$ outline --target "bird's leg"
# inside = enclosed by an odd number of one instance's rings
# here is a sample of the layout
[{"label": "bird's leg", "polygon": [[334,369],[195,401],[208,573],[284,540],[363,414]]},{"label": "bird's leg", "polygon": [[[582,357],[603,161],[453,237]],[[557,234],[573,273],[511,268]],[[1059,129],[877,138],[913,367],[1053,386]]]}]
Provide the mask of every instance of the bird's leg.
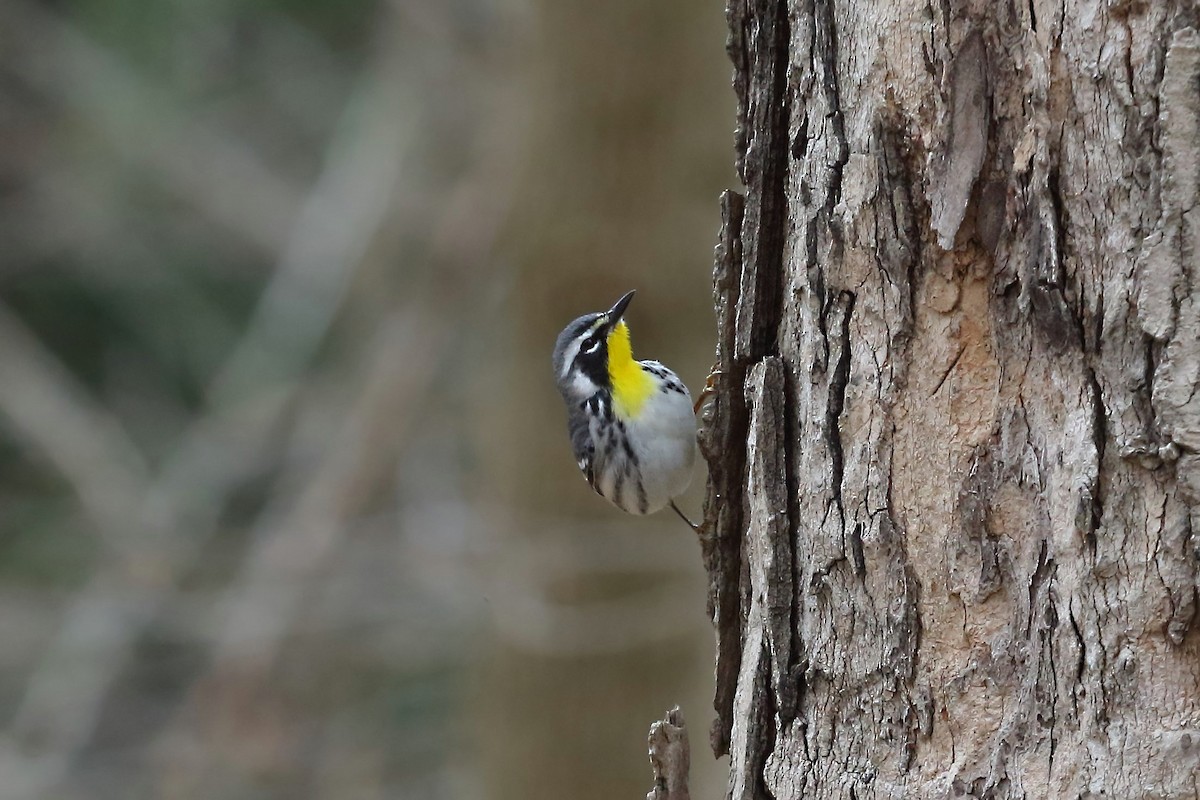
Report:
[{"label": "bird's leg", "polygon": [[700,532],[700,526],[690,521],[678,507],[672,499],[669,503],[670,506],[681,519],[695,532]]},{"label": "bird's leg", "polygon": [[723,373],[719,370],[714,368],[708,375],[704,387],[699,394],[697,399],[694,404],[694,414],[698,414],[705,401],[716,392],[716,384],[718,379]]}]

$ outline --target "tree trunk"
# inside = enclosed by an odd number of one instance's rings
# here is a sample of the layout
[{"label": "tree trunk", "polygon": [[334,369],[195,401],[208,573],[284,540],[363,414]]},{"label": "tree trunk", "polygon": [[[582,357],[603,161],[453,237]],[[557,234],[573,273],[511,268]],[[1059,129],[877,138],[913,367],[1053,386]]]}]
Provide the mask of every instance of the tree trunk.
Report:
[{"label": "tree trunk", "polygon": [[730,798],[995,797],[1196,797],[1200,773],[1200,637],[1195,628],[1200,507],[1200,301],[1197,291],[1200,58],[1197,6],[1177,0],[1082,2],[729,0],[730,42],[738,101],[737,166],[746,194],[727,193],[716,274],[721,381],[700,442],[711,467],[704,544],[718,642],[715,751],[731,754]]}]

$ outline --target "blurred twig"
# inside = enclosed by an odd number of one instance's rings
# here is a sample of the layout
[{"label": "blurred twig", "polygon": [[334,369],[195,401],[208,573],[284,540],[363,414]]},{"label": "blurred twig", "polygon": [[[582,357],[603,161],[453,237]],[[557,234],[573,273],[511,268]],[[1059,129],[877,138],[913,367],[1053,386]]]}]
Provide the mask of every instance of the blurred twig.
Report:
[{"label": "blurred twig", "polygon": [[399,180],[403,156],[410,151],[419,120],[401,85],[388,80],[385,70],[377,65],[360,80],[328,148],[326,165],[302,205],[285,244],[280,261],[258,305],[245,336],[216,379],[209,400],[219,406],[230,394],[237,396],[249,385],[258,386],[266,379],[294,380],[324,337],[341,300],[346,283],[368,253],[391,208],[391,198]]},{"label": "blurred twig", "polygon": [[[143,626],[173,593],[173,581],[211,534],[222,495],[255,465],[254,453],[271,437],[271,421],[286,407],[300,369],[307,362],[340,301],[345,277],[357,268],[384,217],[410,126],[399,112],[380,76],[367,72],[362,85],[373,88],[347,105],[347,119],[331,144],[329,162],[288,239],[275,281],[263,300],[251,330],[223,373],[219,386],[264,366],[278,365],[274,390],[213,402],[213,413],[195,422],[153,483],[122,478],[121,463],[139,464],[135,448],[116,436],[114,425],[95,409],[81,404],[59,407],[45,400],[72,396],[57,386],[31,396],[21,380],[5,381],[6,397],[26,428],[39,434],[41,444],[81,487],[81,496],[100,506],[103,519],[122,513],[122,536],[140,545],[89,581],[70,606],[55,642],[37,666],[0,753],[0,764],[24,763],[33,796],[58,782],[93,728],[102,699]],[[21,4],[5,7],[4,15],[25,14],[21,20],[66,63],[84,62],[103,77],[109,68],[92,44],[46,14]],[[175,158],[150,160],[151,169],[175,175],[195,200],[212,200],[207,187],[175,172]],[[183,524],[149,528],[137,521],[158,516],[179,501],[200,514],[184,514]],[[183,142],[159,131],[170,142],[157,142],[170,152],[206,144],[194,131]],[[274,212],[287,212],[293,203],[279,194],[253,197]],[[258,212],[237,218],[252,230],[268,230],[274,223]],[[141,562],[156,563],[154,582],[129,581]],[[242,161],[234,166],[253,181],[264,177],[257,168]],[[19,755],[33,739],[40,742],[36,762]],[[101,107],[87,108],[102,124],[116,124]],[[119,79],[103,88],[120,96],[130,85]],[[42,366],[32,357],[12,361],[13,369]],[[55,76],[46,79],[46,91],[67,80]],[[12,347],[31,344],[30,337],[14,336]],[[114,449],[113,470],[106,469],[107,447]],[[71,421],[89,416],[101,420],[97,425]],[[114,144],[125,149],[120,132],[112,129]],[[214,143],[231,140],[212,133]],[[37,79],[41,74],[34,69],[25,77]],[[88,444],[104,436],[104,446]],[[359,124],[366,109],[369,124]]]},{"label": "blurred twig", "polygon": [[149,483],[149,471],[140,451],[129,437],[120,421],[105,409],[8,309],[0,304],[0,413],[7,417],[11,427],[34,450],[46,457],[66,478],[107,543],[120,551],[128,548],[127,531],[142,524],[136,514]]},{"label": "blurred twig", "polygon": [[[423,158],[417,134],[432,99],[401,57],[407,45],[394,25],[385,25],[373,56],[360,74],[326,150],[324,167],[305,195],[300,181],[274,173],[233,131],[194,116],[63,18],[25,0],[0,6],[1,67],[99,132],[106,148],[259,249],[277,255],[274,271],[242,338],[207,389],[203,408],[152,469],[96,399],[69,384],[64,371],[38,356],[38,341],[20,330],[8,344],[19,356],[0,366],[0,405],[77,488],[88,510],[118,543],[68,603],[51,646],[41,655],[0,743],[0,773],[15,797],[44,797],[70,775],[87,748],[109,694],[142,636],[177,601],[181,577],[194,568],[219,526],[232,494],[257,474],[276,476],[274,495],[251,528],[249,547],[214,615],[219,622],[200,637],[215,657],[194,687],[203,688],[248,665],[269,668],[349,530],[365,489],[385,481],[399,441],[463,329],[436,308],[449,303],[470,307],[493,284],[480,273],[509,199],[501,190],[506,132],[487,127],[460,178],[437,185],[447,196],[433,208],[429,192],[401,182],[403,167]],[[352,348],[365,362],[360,382],[313,362],[354,279],[376,260],[399,265],[402,245],[384,230],[399,205],[424,212],[403,217],[409,238],[425,242],[426,251],[399,266],[414,289],[378,336]],[[132,234],[119,250],[153,261],[153,247]],[[57,401],[39,405],[35,388],[36,367]],[[165,737],[188,723],[186,714],[176,714]],[[286,447],[282,468],[274,459]]]},{"label": "blurred twig", "polygon": [[301,490],[266,511],[253,534],[253,543],[239,574],[225,594],[210,672],[219,673],[241,668],[268,669],[273,663],[284,636],[292,629],[306,591],[333,555],[333,548],[372,489],[386,483],[397,442],[414,420],[414,407],[427,392],[447,339],[447,324],[412,303],[385,325],[371,354],[361,390],[351,404],[338,403],[342,422],[320,449],[320,460],[293,459],[300,481],[286,476],[279,482],[291,490],[300,482]]},{"label": "blurred twig", "polygon": [[303,195],[299,188],[274,172],[229,130],[216,130],[179,107],[167,92],[157,88],[63,18],[28,0],[8,0],[0,5],[0,43],[7,52],[2,64],[40,93],[63,103],[96,128],[117,157],[141,168],[205,212],[211,218],[269,253],[279,252],[287,238],[287,231]]}]

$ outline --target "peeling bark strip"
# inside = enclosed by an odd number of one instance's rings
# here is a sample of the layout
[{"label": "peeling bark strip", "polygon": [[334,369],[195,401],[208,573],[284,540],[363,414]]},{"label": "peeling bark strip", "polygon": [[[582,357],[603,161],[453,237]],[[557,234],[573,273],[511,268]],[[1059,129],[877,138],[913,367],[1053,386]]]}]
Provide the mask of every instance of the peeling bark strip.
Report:
[{"label": "peeling bark strip", "polygon": [[792,663],[791,615],[793,595],[792,554],[788,526],[788,500],[786,483],[780,480],[786,469],[784,376],[782,362],[777,358],[768,358],[753,367],[747,380],[747,400],[751,413],[747,457],[749,462],[748,485],[756,489],[749,499],[749,519],[746,536],[749,562],[750,608],[748,625],[762,625],[764,644],[769,654],[770,685],[785,721],[789,721],[794,711],[794,691],[789,670]]},{"label": "peeling bark strip", "polygon": [[646,800],[690,800],[688,781],[690,766],[690,747],[685,723],[680,708],[674,707],[663,719],[652,724],[648,737],[648,749],[656,785],[647,795]]},{"label": "peeling bark strip", "polygon": [[749,70],[745,91],[739,91],[739,112],[744,114],[744,123],[739,126],[737,170],[747,189],[741,232],[743,258],[734,339],[734,358],[744,365],[775,349],[775,335],[779,317],[780,289],[778,273],[782,258],[786,212],[785,184],[787,167],[787,111],[785,94],[788,30],[785,4],[779,0],[749,0],[744,4],[733,3],[728,7],[731,27],[729,50]]},{"label": "peeling bark strip", "polygon": [[980,36],[972,35],[953,57],[951,90],[952,100],[948,148],[942,156],[941,169],[934,169],[938,174],[937,187],[931,199],[932,226],[938,235],[938,243],[943,249],[950,250],[967,211],[970,197],[986,155],[988,126],[986,70],[986,58]]},{"label": "peeling bark strip", "polygon": [[704,547],[717,640],[716,752],[732,755],[728,798],[1194,797],[1200,776],[1200,300],[1200,41],[1193,4],[1179,2],[870,3],[857,0],[730,0],[727,12],[738,109],[737,164],[746,195],[725,194],[715,279],[721,382],[700,441],[710,466]]},{"label": "peeling bark strip", "polygon": [[1175,32],[1167,52],[1161,89],[1163,166],[1162,197],[1163,211],[1155,230],[1150,236],[1139,269],[1139,316],[1146,333],[1165,344],[1164,357],[1155,372],[1152,402],[1159,422],[1158,451],[1171,459],[1179,452],[1177,470],[1182,485],[1192,503],[1200,503],[1200,391],[1200,305],[1193,293],[1200,261],[1200,140],[1200,36],[1194,27]]},{"label": "peeling bark strip", "polygon": [[786,217],[787,119],[785,96],[788,33],[786,5],[778,0],[740,0],[727,6],[730,34],[726,49],[737,67],[734,83],[738,101],[737,170],[747,190],[744,196],[729,191],[722,196],[722,229],[714,273],[714,295],[720,332],[716,368],[722,373],[699,444],[709,467],[703,547],[710,582],[709,611],[717,631],[717,685],[714,705],[717,715],[710,742],[717,757],[729,752],[734,691],[742,648],[740,624],[749,593],[742,580],[743,566],[741,534],[745,517],[745,447],[748,418],[742,389],[749,367],[775,349],[781,298],[780,277]]},{"label": "peeling bark strip", "polygon": [[699,437],[700,449],[709,466],[701,544],[709,585],[708,613],[716,629],[716,686],[714,705],[717,715],[709,740],[717,758],[728,753],[732,724],[732,705],[741,654],[741,623],[742,595],[740,588],[745,453],[742,444],[748,424],[744,397],[730,394],[727,387],[742,385],[746,368],[733,358],[733,315],[737,305],[741,263],[740,236],[744,205],[742,195],[728,191],[721,197],[722,227],[716,258],[714,298],[720,332],[717,350],[717,367],[720,371],[715,397],[705,410],[706,418]]}]

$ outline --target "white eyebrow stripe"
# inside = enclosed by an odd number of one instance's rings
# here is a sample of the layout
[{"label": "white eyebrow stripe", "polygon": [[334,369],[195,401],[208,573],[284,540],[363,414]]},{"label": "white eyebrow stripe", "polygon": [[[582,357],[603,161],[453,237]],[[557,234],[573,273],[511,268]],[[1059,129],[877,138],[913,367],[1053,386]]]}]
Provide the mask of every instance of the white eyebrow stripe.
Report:
[{"label": "white eyebrow stripe", "polygon": [[562,372],[560,377],[564,379],[569,376],[574,361],[578,354],[584,340],[593,333],[606,322],[606,317],[602,314],[591,326],[577,336],[571,343],[564,355],[563,366]]}]

